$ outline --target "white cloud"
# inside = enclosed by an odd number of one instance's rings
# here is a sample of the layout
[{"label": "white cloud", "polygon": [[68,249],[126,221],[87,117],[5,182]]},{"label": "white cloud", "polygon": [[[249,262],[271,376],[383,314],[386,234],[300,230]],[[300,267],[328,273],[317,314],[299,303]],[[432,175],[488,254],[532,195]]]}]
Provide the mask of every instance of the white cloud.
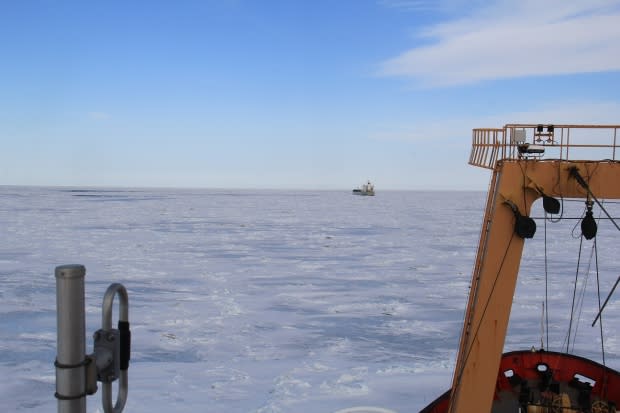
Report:
[{"label": "white cloud", "polygon": [[539,75],[566,74],[620,70],[620,0],[594,0],[587,2],[567,2],[560,0],[537,1],[529,0],[503,0],[485,8],[469,11],[471,16],[425,28],[419,38],[428,39],[431,43],[411,49],[383,63],[381,73],[390,76],[405,76],[415,78],[420,84],[438,86],[473,83],[484,80]]}]

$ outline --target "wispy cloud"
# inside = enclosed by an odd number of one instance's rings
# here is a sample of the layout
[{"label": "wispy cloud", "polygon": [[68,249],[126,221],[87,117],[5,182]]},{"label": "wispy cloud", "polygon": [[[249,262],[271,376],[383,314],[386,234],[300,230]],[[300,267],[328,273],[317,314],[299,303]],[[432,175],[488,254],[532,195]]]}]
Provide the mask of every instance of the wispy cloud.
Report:
[{"label": "wispy cloud", "polygon": [[388,76],[399,76],[412,77],[420,84],[431,86],[443,86],[474,83],[485,80],[539,75],[568,74],[620,70],[620,0],[593,0],[586,2],[568,2],[561,0],[536,1],[532,0],[501,0],[492,5],[468,11],[469,16],[424,28],[419,33],[419,37],[425,44],[406,51],[382,64],[381,74]]},{"label": "wispy cloud", "polygon": [[577,103],[565,102],[535,107],[527,111],[501,113],[490,116],[469,118],[454,116],[444,116],[440,119],[420,119],[409,125],[399,125],[387,127],[377,127],[370,138],[378,140],[401,141],[420,143],[435,143],[439,145],[461,143],[468,146],[472,128],[500,128],[509,123],[550,124],[618,124],[617,115],[620,111],[620,102],[581,102]]},{"label": "wispy cloud", "polygon": [[620,111],[620,102],[563,102],[535,107],[528,111],[516,112],[512,112],[481,119],[495,124],[479,125],[476,127],[501,127],[508,123],[529,123],[582,124],[617,124]]},{"label": "wispy cloud", "polygon": [[378,3],[383,6],[391,8],[404,10],[407,11],[416,11],[433,10],[437,10],[440,5],[440,2],[436,0],[379,0]]},{"label": "wispy cloud", "polygon": [[461,12],[464,10],[469,10],[473,8],[477,8],[479,4],[483,5],[488,4],[488,0],[376,0],[380,6],[407,12],[434,12],[450,14]]}]

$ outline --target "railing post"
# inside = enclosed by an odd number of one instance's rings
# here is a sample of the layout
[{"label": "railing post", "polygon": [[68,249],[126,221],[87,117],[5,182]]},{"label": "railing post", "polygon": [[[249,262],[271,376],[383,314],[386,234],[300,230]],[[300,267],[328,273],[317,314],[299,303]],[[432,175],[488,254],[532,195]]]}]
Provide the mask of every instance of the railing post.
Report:
[{"label": "railing post", "polygon": [[57,317],[57,355],[55,364],[56,368],[56,397],[58,401],[58,413],[86,413],[86,369],[87,359],[85,353],[85,305],[84,280],[86,271],[84,265],[64,265],[56,267],[55,272],[56,281]]}]

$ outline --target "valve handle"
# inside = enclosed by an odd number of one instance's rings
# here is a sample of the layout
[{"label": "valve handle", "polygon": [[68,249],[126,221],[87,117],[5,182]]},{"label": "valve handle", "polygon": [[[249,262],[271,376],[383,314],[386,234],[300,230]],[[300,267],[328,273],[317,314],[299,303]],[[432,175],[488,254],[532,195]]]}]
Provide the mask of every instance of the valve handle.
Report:
[{"label": "valve handle", "polygon": [[102,330],[112,330],[112,308],[115,295],[118,294],[119,298],[119,315],[118,328],[120,337],[118,345],[120,348],[120,363],[119,388],[116,403],[112,406],[112,382],[102,382],[102,402],[104,413],[122,413],[127,399],[128,391],[128,371],[130,356],[130,350],[131,336],[129,328],[128,313],[128,296],[125,288],[122,284],[114,283],[108,287],[104,296],[102,310]]}]

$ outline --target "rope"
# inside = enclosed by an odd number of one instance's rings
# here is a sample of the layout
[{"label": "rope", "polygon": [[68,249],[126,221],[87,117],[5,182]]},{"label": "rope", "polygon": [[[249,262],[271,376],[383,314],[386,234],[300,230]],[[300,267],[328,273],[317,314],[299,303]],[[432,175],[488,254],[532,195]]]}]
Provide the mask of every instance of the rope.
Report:
[{"label": "rope", "polygon": [[[599,312],[596,318],[600,318],[599,327],[599,331],[601,343],[601,352],[604,378],[603,379],[603,383],[606,383],[607,379],[606,378],[607,373],[606,370],[606,363],[604,341],[603,323],[602,316],[602,310],[607,301],[601,307],[600,280],[599,274],[598,255],[598,247],[596,238],[595,237],[593,246],[595,253],[596,280],[597,282],[597,293]],[[607,398],[607,387],[603,385],[603,392],[602,396]],[[617,280],[612,290],[613,291],[618,281]]]},{"label": "rope", "polygon": [[603,310],[604,309],[620,281],[620,276],[619,276],[603,304],[591,325],[592,327],[594,326],[601,315]]},{"label": "rope", "polygon": [[587,191],[588,195],[592,197],[597,204],[605,214],[611,221],[616,228],[620,231],[620,227],[610,215],[602,204],[592,192],[588,184],[579,173],[577,167],[570,168],[570,175]]},{"label": "rope", "polygon": [[[620,276],[619,276],[609,293],[601,307],[600,300],[600,290],[599,293],[599,310],[594,320],[591,325],[593,328],[599,318],[602,317],[602,313],[607,304],[609,300],[613,294],[617,286],[620,281]],[[597,256],[597,283],[598,281],[598,254]],[[615,202],[605,201],[603,202],[608,203],[613,203]],[[599,213],[599,215],[599,222],[601,218]],[[601,326],[601,332],[602,330],[602,324]],[[602,336],[601,339],[602,341]]]},{"label": "rope", "polygon": [[579,253],[578,256],[577,267],[575,277],[575,281],[573,291],[573,296],[571,309],[569,325],[568,332],[566,340],[566,352],[569,353],[570,337],[571,333],[574,314],[575,301],[576,295],[578,277],[580,265],[581,256],[583,240],[583,235],[580,239]]},{"label": "rope", "polygon": [[[579,314],[574,334],[573,335],[573,351],[577,335],[577,331],[579,324],[581,320],[582,311],[585,299],[585,295],[590,273],[591,266],[593,257],[595,258],[595,264],[597,280],[597,289],[599,289],[598,295],[599,301],[599,312],[601,308],[600,301],[600,289],[599,285],[598,258],[598,254],[597,241],[595,236],[592,246],[587,268],[585,274],[585,278],[583,284],[579,302]],[[601,219],[601,214],[599,211],[599,216],[597,220],[599,224]]]},{"label": "rope", "polygon": [[578,300],[577,301],[579,310],[577,320],[575,326],[575,330],[573,334],[573,342],[571,352],[574,352],[574,348],[578,331],[579,324],[580,324],[583,307],[585,300],[585,295],[589,278],[591,265],[593,256],[595,251],[595,247],[593,243],[589,259],[581,289]]},{"label": "rope", "polygon": [[[546,349],[549,349],[549,319],[548,314],[549,310],[548,303],[548,268],[547,245],[547,220],[545,219],[544,224],[544,259],[545,281],[545,300],[543,304],[545,309],[546,335]],[[547,213],[545,211],[545,218],[546,218]]]},{"label": "rope", "polygon": [[[599,274],[598,255],[598,251],[596,237],[593,246],[594,246],[595,254],[596,279],[597,283],[597,293],[599,313],[601,310],[601,304],[600,281]],[[604,338],[602,313],[599,318],[600,336],[601,342],[601,346],[602,362],[603,366],[606,366],[605,359]]]},{"label": "rope", "polygon": [[581,215],[576,221],[571,231],[571,235],[574,239],[579,238],[583,238],[583,234],[581,234],[581,229],[579,229],[579,235],[576,235],[576,230],[585,216],[587,209],[584,207],[583,211]]},{"label": "rope", "polygon": [[497,282],[510,248],[510,246],[515,235],[513,232],[506,248],[496,275],[490,292],[488,296],[478,325],[470,341],[469,348],[461,365],[460,370],[454,385],[455,391],[459,391],[460,384],[464,370],[466,364],[469,357],[474,346],[473,344],[478,334],[485,316]]}]

